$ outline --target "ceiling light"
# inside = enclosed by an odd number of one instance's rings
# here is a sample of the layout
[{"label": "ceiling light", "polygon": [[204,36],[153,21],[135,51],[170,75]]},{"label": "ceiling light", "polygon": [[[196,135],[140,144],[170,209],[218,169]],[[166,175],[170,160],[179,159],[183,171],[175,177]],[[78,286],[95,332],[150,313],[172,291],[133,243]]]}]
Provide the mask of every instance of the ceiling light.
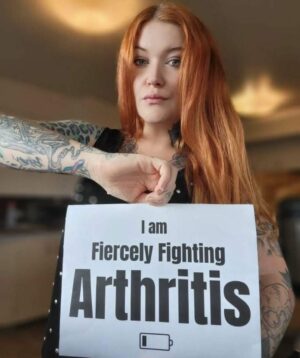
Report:
[{"label": "ceiling light", "polygon": [[232,96],[232,100],[235,108],[239,114],[243,115],[252,116],[257,116],[259,117],[268,116],[276,111],[279,107],[285,103],[292,97],[290,92],[286,90],[282,90],[275,87],[272,83],[271,78],[267,75],[263,75],[255,80],[248,80],[240,91]]},{"label": "ceiling light", "polygon": [[97,34],[113,32],[125,26],[143,6],[144,2],[140,0],[88,0],[45,0],[39,4],[42,5],[46,11],[66,25],[80,32],[90,34]]}]

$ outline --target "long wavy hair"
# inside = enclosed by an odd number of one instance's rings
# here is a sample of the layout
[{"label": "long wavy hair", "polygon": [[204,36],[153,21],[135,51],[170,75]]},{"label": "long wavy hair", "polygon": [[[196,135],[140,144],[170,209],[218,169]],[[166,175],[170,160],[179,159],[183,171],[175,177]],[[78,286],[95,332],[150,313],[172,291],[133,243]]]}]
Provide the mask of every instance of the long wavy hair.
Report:
[{"label": "long wavy hair", "polygon": [[232,204],[249,203],[254,205],[257,219],[263,217],[274,223],[274,222],[251,173],[246,152],[243,128],[239,117],[232,104],[219,51],[214,40],[205,25],[185,7],[169,2],[164,2],[148,7],[142,11],[134,18],[124,35],[118,56],[117,73],[118,104],[122,130],[129,135],[137,139],[142,135],[143,127],[143,121],[138,115],[135,103],[133,89],[133,72],[134,48],[144,24],[154,19],[161,21],[175,24],[181,28],[184,36],[184,45],[179,72],[179,85],[180,126],[181,134],[180,138],[175,144],[178,151],[186,156],[185,179],[187,183],[193,182],[193,186],[187,185],[193,203],[213,203]]}]

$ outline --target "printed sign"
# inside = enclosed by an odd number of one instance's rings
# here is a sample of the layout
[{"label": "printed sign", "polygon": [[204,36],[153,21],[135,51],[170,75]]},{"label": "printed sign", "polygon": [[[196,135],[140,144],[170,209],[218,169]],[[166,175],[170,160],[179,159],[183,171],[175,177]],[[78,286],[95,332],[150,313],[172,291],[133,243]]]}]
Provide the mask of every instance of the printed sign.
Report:
[{"label": "printed sign", "polygon": [[252,205],[169,204],[161,207],[139,204],[107,204],[103,205],[74,205],[68,207],[64,241],[59,354],[65,356],[95,358],[99,357],[112,358],[128,357],[133,358],[231,357],[256,358],[261,356],[258,266],[255,219]]}]

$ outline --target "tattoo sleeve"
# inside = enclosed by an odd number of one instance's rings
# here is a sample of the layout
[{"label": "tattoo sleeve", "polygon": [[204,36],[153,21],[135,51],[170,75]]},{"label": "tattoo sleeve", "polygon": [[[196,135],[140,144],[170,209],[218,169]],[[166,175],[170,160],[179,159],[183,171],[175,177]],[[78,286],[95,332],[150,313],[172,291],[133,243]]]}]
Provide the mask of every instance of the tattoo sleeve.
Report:
[{"label": "tattoo sleeve", "polygon": [[86,163],[87,153],[92,152],[94,148],[82,144],[67,137],[62,133],[56,132],[30,124],[26,121],[12,117],[13,116],[0,115],[0,164],[6,166],[17,169],[33,170],[43,172],[53,172],[67,174],[74,174],[87,177],[91,177]]},{"label": "tattoo sleeve", "polygon": [[94,144],[101,135],[104,129],[104,128],[98,126],[93,124],[78,120],[61,120],[63,121],[49,122],[37,122],[42,127],[50,130],[55,131],[67,137],[75,140],[83,144],[93,146]]},{"label": "tattoo sleeve", "polygon": [[294,309],[295,301],[289,274],[285,261],[282,255],[279,243],[277,239],[277,232],[272,224],[265,222],[261,222],[257,226],[257,231],[259,258],[260,278],[260,295],[261,317],[262,358],[267,358],[273,356],[289,324]]}]

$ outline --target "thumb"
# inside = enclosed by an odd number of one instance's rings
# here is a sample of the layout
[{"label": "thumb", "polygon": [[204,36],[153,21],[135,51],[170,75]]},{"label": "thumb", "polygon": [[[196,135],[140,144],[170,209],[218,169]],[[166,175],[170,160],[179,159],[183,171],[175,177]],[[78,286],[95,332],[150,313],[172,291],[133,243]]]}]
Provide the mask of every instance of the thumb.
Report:
[{"label": "thumb", "polygon": [[172,165],[170,164],[166,161],[160,160],[161,159],[152,158],[152,164],[155,169],[156,169],[160,176],[157,184],[154,189],[157,193],[161,193],[165,191],[170,185],[172,178]]}]

